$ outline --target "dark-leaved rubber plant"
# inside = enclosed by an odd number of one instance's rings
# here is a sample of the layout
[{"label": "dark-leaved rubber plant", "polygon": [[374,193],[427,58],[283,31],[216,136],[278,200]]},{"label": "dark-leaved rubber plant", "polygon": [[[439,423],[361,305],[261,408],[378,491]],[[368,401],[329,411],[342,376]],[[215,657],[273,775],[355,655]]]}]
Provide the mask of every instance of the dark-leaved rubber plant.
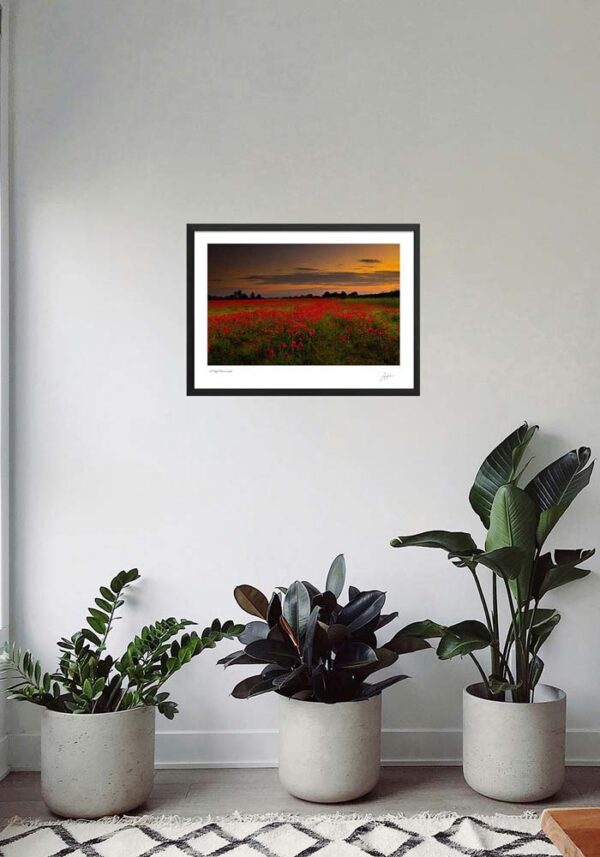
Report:
[{"label": "dark-leaved rubber plant", "polygon": [[[394,548],[415,546],[442,549],[456,567],[467,569],[472,576],[483,608],[484,622],[469,619],[447,627],[430,620],[413,624],[410,632],[428,638],[440,638],[436,653],[442,660],[468,655],[476,665],[489,698],[517,702],[531,702],[544,667],[539,651],[561,619],[556,609],[539,607],[546,594],[557,587],[586,577],[590,571],[579,566],[595,554],[593,549],[544,550],[545,542],[555,526],[577,495],[588,485],[593,469],[590,449],[586,447],[571,450],[543,469],[521,487],[523,474],[531,460],[522,466],[523,456],[538,427],[524,423],[500,443],[487,457],[479,469],[469,495],[470,504],[487,530],[484,549],[478,548],[470,533],[438,530],[394,538],[390,543]],[[509,613],[508,627],[503,635],[500,630],[499,589],[504,593]],[[490,649],[491,670],[488,676],[474,652]],[[491,584],[487,598],[479,575],[491,571]]]},{"label": "dark-leaved rubber plant", "polygon": [[258,620],[249,623],[239,638],[246,648],[230,654],[218,662],[226,667],[237,664],[263,666],[260,672],[239,682],[231,693],[235,698],[248,698],[271,691],[299,700],[330,703],[370,698],[408,676],[394,675],[374,683],[365,680],[374,673],[395,663],[401,654],[430,648],[430,644],[421,636],[412,636],[405,627],[381,646],[377,643],[376,632],[395,619],[399,613],[381,614],[387,596],[378,590],[362,591],[350,585],[348,603],[343,605],[338,602],[344,588],[346,572],[343,554],[332,562],[323,592],[307,581],[295,581],[289,588],[279,587],[269,599],[252,585],[240,585],[233,592],[239,606]]},{"label": "dark-leaved rubber plant", "polygon": [[89,607],[85,627],[68,638],[62,638],[57,644],[61,652],[57,673],[45,673],[29,651],[23,651],[13,644],[6,646],[0,657],[0,669],[3,679],[8,681],[8,698],[30,702],[58,712],[78,714],[95,714],[122,711],[140,706],[154,706],[170,720],[178,713],[177,705],[163,689],[164,683],[194,657],[223,639],[235,639],[245,628],[230,621],[222,623],[217,619],[199,635],[195,630],[189,633],[184,629],[197,623],[184,619],[167,618],[144,627],[116,660],[107,653],[107,639],[122,605],[126,588],[141,576],[137,569],[119,572],[107,586],[101,586],[94,607]]}]

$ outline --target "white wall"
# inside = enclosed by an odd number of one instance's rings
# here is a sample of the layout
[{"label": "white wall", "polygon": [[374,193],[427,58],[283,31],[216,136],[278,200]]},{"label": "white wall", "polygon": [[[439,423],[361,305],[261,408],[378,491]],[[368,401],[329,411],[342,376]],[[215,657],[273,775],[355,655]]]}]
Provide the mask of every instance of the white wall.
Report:
[{"label": "white wall", "polygon": [[[384,588],[403,622],[429,616],[448,622],[479,615],[470,580],[435,553],[389,549],[389,537],[436,526],[480,531],[466,496],[483,454],[525,418],[546,429],[538,445],[539,465],[576,444],[600,448],[598,297],[600,197],[598,4],[572,0],[332,1],[198,0],[16,0],[12,23],[14,398],[13,630],[51,666],[57,636],[76,629],[98,584],[120,568],[138,565],[144,576],[118,635],[122,641],[141,623],[167,613],[190,614],[201,621],[240,615],[230,596],[235,583],[252,582],[267,589],[300,576],[322,582],[332,556],[343,550],[355,584]],[[418,398],[185,398],[185,223],[190,222],[420,222],[422,226],[422,395]],[[268,763],[275,758],[276,698],[235,701],[227,693],[245,671],[224,673],[213,664],[231,645],[201,657],[171,684],[182,714],[160,726],[159,762]],[[458,759],[461,687],[474,676],[468,663],[443,664],[421,653],[401,665],[415,677],[386,693],[386,759]],[[546,651],[547,678],[569,692],[569,758],[600,761],[598,661],[598,578],[552,597],[565,619]],[[561,526],[561,547],[597,545],[600,475]],[[13,764],[36,764],[37,712],[14,710]]]}]

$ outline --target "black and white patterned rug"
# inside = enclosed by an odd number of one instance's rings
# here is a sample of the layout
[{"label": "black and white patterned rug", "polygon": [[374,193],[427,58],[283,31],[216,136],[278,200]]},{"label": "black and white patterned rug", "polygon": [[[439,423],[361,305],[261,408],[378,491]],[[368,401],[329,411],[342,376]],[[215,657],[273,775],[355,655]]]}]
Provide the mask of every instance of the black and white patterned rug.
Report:
[{"label": "black and white patterned rug", "polygon": [[233,857],[358,857],[492,857],[553,857],[559,853],[541,832],[538,817],[531,813],[521,816],[460,816],[452,814],[405,816],[399,815],[339,815],[293,816],[284,815],[250,816],[236,815],[212,819],[182,819],[174,817],[127,817],[101,820],[97,822],[74,821],[12,820],[0,834],[0,856],[5,857],[156,857],[219,857],[224,854]]}]

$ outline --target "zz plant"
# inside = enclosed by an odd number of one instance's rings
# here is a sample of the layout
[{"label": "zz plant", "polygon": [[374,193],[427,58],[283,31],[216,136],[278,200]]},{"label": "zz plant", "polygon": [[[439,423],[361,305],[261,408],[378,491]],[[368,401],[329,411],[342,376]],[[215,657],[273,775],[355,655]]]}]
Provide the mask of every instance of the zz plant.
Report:
[{"label": "zz plant", "polygon": [[289,588],[279,587],[268,600],[262,592],[249,584],[236,587],[234,597],[241,608],[254,617],[239,638],[246,647],[218,661],[226,667],[236,664],[263,666],[260,672],[239,682],[231,694],[237,698],[248,698],[271,691],[300,700],[331,703],[367,698],[408,677],[404,675],[393,675],[373,684],[365,680],[374,673],[395,663],[401,654],[430,648],[430,644],[421,636],[413,636],[408,625],[380,647],[375,633],[398,617],[397,612],[385,615],[381,614],[386,598],[385,593],[376,590],[364,591],[350,585],[348,602],[342,605],[338,601],[344,588],[346,572],[343,554],[332,562],[323,592],[307,581],[295,581]]},{"label": "zz plant", "polygon": [[[531,702],[545,665],[538,653],[560,620],[560,615],[554,608],[540,607],[540,603],[551,590],[587,576],[590,572],[580,566],[594,554],[593,549],[543,550],[546,540],[573,500],[589,483],[593,468],[588,447],[571,450],[544,468],[522,486],[524,472],[531,460],[522,466],[523,457],[538,428],[524,423],[500,443],[488,456],[479,469],[469,495],[470,504],[487,531],[483,550],[478,548],[470,533],[438,530],[394,538],[391,542],[393,548],[415,546],[442,549],[457,568],[465,568],[471,574],[482,605],[484,621],[466,620],[448,627],[429,620],[414,625],[412,632],[427,638],[440,638],[436,653],[441,660],[468,655],[477,667],[489,698],[504,700],[508,694],[513,702]],[[508,607],[508,626],[502,635],[499,597],[502,592]],[[490,673],[486,674],[475,652],[488,649],[490,654]],[[491,584],[486,595],[480,575],[491,572]]]},{"label": "zz plant", "polygon": [[141,576],[137,569],[119,572],[111,581],[109,586],[101,586],[94,607],[89,608],[85,627],[68,638],[62,638],[57,644],[61,652],[57,672],[43,673],[40,662],[28,651],[23,651],[15,645],[6,646],[0,658],[1,677],[8,681],[8,698],[30,702],[58,712],[78,714],[94,714],[121,711],[141,706],[154,706],[170,720],[178,711],[177,705],[162,688],[168,679],[206,648],[212,648],[224,638],[233,639],[243,631],[244,626],[228,621],[222,624],[217,619],[199,635],[195,630],[189,633],[183,629],[196,624],[186,619],[167,618],[144,627],[128,645],[124,653],[115,660],[107,651],[107,638],[125,601],[125,590]]}]

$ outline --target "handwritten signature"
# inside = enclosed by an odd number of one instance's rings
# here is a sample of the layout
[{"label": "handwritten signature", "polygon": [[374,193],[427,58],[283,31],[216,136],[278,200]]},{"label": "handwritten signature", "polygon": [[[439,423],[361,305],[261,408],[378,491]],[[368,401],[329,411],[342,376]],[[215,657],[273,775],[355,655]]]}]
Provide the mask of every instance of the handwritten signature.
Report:
[{"label": "handwritten signature", "polygon": [[386,372],[381,375],[379,379],[380,383],[382,381],[387,381],[393,379],[394,377],[393,373]]}]

